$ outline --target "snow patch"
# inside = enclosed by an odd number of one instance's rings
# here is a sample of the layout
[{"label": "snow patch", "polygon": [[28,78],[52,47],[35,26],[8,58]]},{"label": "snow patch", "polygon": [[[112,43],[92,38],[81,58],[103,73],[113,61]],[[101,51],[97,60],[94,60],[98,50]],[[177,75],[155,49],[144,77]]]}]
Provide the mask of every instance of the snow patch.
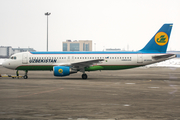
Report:
[{"label": "snow patch", "polygon": [[180,67],[180,58],[175,58],[173,59],[172,59],[164,61],[161,62],[148,65],[144,66],[147,67]]}]

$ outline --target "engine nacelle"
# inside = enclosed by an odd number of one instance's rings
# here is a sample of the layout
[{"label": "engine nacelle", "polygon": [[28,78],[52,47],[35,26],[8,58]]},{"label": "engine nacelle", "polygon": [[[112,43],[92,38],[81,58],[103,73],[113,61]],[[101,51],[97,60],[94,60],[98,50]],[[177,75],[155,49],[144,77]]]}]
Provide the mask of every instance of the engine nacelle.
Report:
[{"label": "engine nacelle", "polygon": [[54,66],[53,68],[54,76],[66,76],[70,75],[71,71],[69,66]]}]

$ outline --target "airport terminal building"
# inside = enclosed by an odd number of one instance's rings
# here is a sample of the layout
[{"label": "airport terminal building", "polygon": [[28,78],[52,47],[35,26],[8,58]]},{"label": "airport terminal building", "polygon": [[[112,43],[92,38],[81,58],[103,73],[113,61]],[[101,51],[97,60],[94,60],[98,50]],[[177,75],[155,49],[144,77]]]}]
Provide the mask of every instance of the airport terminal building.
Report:
[{"label": "airport terminal building", "polygon": [[17,47],[19,48],[13,48],[10,46],[0,46],[0,58],[10,58],[8,57],[16,53],[30,51],[37,51],[32,48],[23,48]]},{"label": "airport terminal building", "polygon": [[92,51],[92,40],[81,40],[77,41],[77,40],[72,41],[70,40],[65,40],[67,41],[63,42],[63,48],[62,46],[63,50],[61,51]]}]

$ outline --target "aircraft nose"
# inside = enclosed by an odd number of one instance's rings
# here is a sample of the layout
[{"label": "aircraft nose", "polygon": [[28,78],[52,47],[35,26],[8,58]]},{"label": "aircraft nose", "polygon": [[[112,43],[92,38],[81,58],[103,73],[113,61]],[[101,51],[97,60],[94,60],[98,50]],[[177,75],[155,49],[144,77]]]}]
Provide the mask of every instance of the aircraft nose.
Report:
[{"label": "aircraft nose", "polygon": [[7,62],[5,61],[3,61],[2,64],[3,67],[7,67]]},{"label": "aircraft nose", "polygon": [[5,61],[3,61],[2,64],[3,68],[5,65]]}]

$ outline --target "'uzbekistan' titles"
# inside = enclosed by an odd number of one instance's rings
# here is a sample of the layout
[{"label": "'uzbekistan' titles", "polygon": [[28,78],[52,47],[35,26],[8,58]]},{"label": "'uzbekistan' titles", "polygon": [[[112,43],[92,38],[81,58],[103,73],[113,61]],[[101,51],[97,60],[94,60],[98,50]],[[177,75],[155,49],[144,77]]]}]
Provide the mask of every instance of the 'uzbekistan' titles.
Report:
[{"label": "'uzbekistan' titles", "polygon": [[29,63],[56,63],[57,59],[31,59],[30,58]]}]

